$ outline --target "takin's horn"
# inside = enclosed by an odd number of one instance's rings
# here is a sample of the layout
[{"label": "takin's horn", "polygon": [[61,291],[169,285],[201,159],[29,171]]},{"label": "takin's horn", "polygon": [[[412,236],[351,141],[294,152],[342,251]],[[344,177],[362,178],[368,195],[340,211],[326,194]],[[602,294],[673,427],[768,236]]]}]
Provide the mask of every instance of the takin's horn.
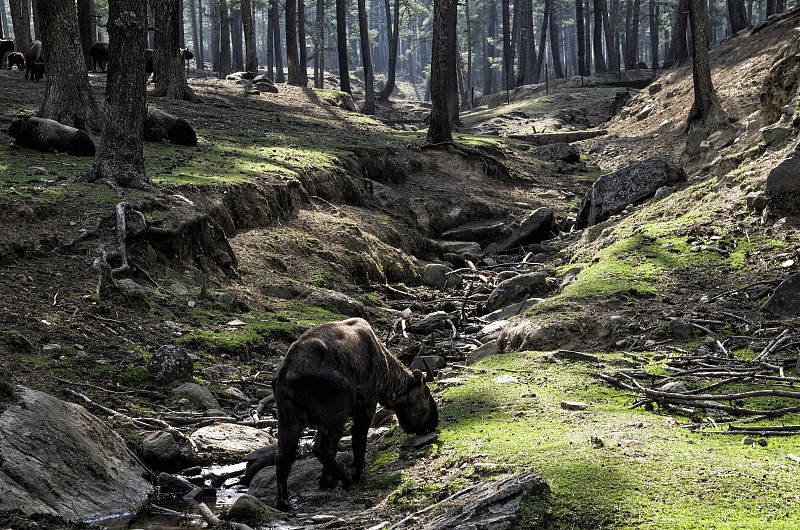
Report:
[{"label": "takin's horn", "polygon": [[433,382],[434,380],[434,375],[426,359],[424,357],[423,359],[423,363],[426,369],[426,374],[425,381],[428,382]]}]

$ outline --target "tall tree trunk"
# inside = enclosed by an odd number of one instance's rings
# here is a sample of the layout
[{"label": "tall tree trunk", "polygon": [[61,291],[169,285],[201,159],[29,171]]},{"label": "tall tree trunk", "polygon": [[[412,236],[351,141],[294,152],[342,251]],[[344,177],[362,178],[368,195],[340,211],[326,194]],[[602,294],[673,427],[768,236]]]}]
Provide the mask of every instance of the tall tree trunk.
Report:
[{"label": "tall tree trunk", "polygon": [[83,182],[104,182],[125,187],[152,190],[156,187],[145,173],[143,147],[143,133],[146,110],[146,97],[145,50],[147,43],[146,2],[142,0],[109,0],[109,55],[107,84],[102,136],[96,157],[91,167],[76,180]]},{"label": "tall tree trunk", "polygon": [[336,0],[337,43],[340,83],[340,90],[352,95],[349,76],[349,72],[347,40],[347,28],[346,7],[345,0]]},{"label": "tall tree trunk", "polygon": [[435,144],[452,141],[451,127],[446,82],[446,75],[448,51],[449,17],[451,6],[457,0],[434,0],[434,11],[433,34],[431,62],[431,76],[430,80],[432,105],[430,125],[427,134],[427,142]]},{"label": "tall tree trunk", "polygon": [[[629,59],[630,63],[630,68],[636,68],[638,65],[638,47],[640,12],[640,0],[633,0],[631,35],[631,42],[629,51],[630,55]],[[626,64],[626,70],[628,67]]]},{"label": "tall tree trunk", "polygon": [[324,88],[324,71],[325,45],[325,27],[324,0],[316,0],[315,28],[316,32],[315,45],[315,88]]},{"label": "tall tree trunk", "polygon": [[34,32],[34,36],[35,40],[41,40],[41,32],[39,19],[38,6],[37,0],[30,0],[31,2],[30,8],[33,22]]},{"label": "tall tree trunk", "polygon": [[409,39],[404,40],[405,50],[405,54],[407,58],[408,66],[408,72],[409,82],[416,87],[416,73],[414,55]]},{"label": "tall tree trunk", "polygon": [[656,4],[655,0],[649,0],[650,35],[652,69],[655,71],[658,67],[659,61],[658,62],[659,40],[658,36],[659,30],[658,24],[659,12],[659,5]]},{"label": "tall tree trunk", "polygon": [[766,0],[766,16],[768,17],[772,15],[776,14],[776,0]]},{"label": "tall tree trunk", "polygon": [[593,42],[595,66],[595,72],[599,74],[604,73],[608,71],[604,58],[602,38],[603,34],[603,12],[605,9],[605,0],[593,0],[594,16],[594,29]]},{"label": "tall tree trunk", "polygon": [[232,71],[240,71],[244,70],[243,39],[243,29],[241,8],[230,10],[231,52],[232,50]]},{"label": "tall tree trunk", "polygon": [[675,60],[676,64],[681,64],[688,60],[689,56],[687,45],[687,29],[688,11],[689,7],[688,0],[679,0],[677,8],[677,27],[674,35],[675,43]]},{"label": "tall tree trunk", "polygon": [[155,31],[153,55],[153,75],[155,86],[152,95],[158,97],[199,102],[199,98],[189,86],[185,74],[179,43],[179,21],[178,0],[151,0],[155,24],[159,31]]},{"label": "tall tree trunk", "polygon": [[592,0],[584,0],[584,30],[585,34],[584,41],[585,60],[584,69],[585,75],[591,75],[592,55],[593,48],[592,47],[592,31],[593,25],[592,4]]},{"label": "tall tree trunk", "polygon": [[605,43],[607,63],[607,70],[616,71],[619,65],[618,56],[618,52],[615,48],[615,34],[608,8],[607,0],[601,0],[600,5],[602,9],[601,14],[603,22],[603,33],[605,37]]},{"label": "tall tree trunk", "polygon": [[451,125],[460,123],[459,114],[459,100],[458,71],[460,60],[458,49],[458,35],[457,28],[458,24],[457,9],[457,0],[452,0],[447,7],[446,16],[447,16],[446,27],[448,33],[446,42],[447,50],[445,79],[445,83],[447,98],[449,120]]},{"label": "tall tree trunk", "polygon": [[368,23],[366,9],[366,4],[365,0],[358,0],[358,16],[360,39],[361,55],[364,74],[365,92],[365,100],[362,112],[367,115],[375,115],[375,105],[374,82],[371,55]]},{"label": "tall tree trunk", "polygon": [[562,65],[561,50],[559,37],[558,14],[557,10],[558,2],[551,2],[550,25],[550,36],[551,52],[553,60],[554,71],[556,79],[565,77]]},{"label": "tall tree trunk", "polygon": [[89,49],[94,41],[93,8],[93,0],[77,0],[77,9],[78,25],[79,29],[81,46],[85,63],[88,69],[92,67],[92,60],[88,53]]},{"label": "tall tree trunk", "polygon": [[493,70],[492,59],[494,59],[496,50],[494,45],[495,37],[495,32],[497,25],[497,10],[495,0],[490,0],[486,5],[489,12],[488,34],[486,41],[486,51],[484,54],[484,88],[483,95],[488,95],[493,93]]},{"label": "tall tree trunk", "polygon": [[395,87],[396,79],[396,70],[398,49],[399,33],[399,10],[400,0],[395,0],[393,6],[394,6],[393,17],[389,9],[390,5],[389,0],[385,0],[385,4],[387,25],[387,30],[389,42],[388,71],[386,84],[377,97],[379,101],[388,101]]},{"label": "tall tree trunk", "polygon": [[218,2],[218,0],[209,0],[210,33],[209,44],[209,49],[211,57],[212,69],[219,74],[221,70],[221,55],[220,51],[221,33],[220,12]]},{"label": "tall tree trunk", "polygon": [[691,30],[693,47],[693,73],[694,101],[689,113],[687,122],[690,127],[699,125],[705,128],[712,128],[724,122],[725,114],[721,107],[712,84],[709,58],[702,5],[702,0],[689,0]]},{"label": "tall tree trunk", "polygon": [[300,86],[305,87],[308,85],[307,67],[308,61],[306,41],[307,41],[306,30],[305,0],[298,0],[298,34],[299,58]]},{"label": "tall tree trunk", "polygon": [[518,44],[516,48],[517,52],[518,70],[517,78],[518,84],[525,85],[526,69],[528,61],[528,46],[529,32],[527,10],[528,4],[528,0],[515,0],[515,11],[518,3],[520,6],[518,15],[519,21],[518,25],[519,31]]},{"label": "tall tree trunk", "polygon": [[277,0],[270,0],[268,4],[267,15],[267,44],[266,48],[267,52],[267,74],[270,79],[275,79],[274,74],[275,55],[274,38],[274,22],[273,24],[274,11],[271,4]]},{"label": "tall tree trunk", "polygon": [[727,3],[732,33],[737,33],[749,26],[744,0],[727,0]]},{"label": "tall tree trunk", "polygon": [[575,0],[576,18],[577,55],[578,69],[578,74],[582,76],[587,75],[585,68],[586,45],[584,27],[584,9],[583,0]]},{"label": "tall tree trunk", "polygon": [[[204,58],[202,36],[202,14],[199,19],[201,23],[198,29],[197,0],[189,0],[190,16],[191,22],[192,36],[196,65],[196,69],[204,69]],[[202,10],[202,2],[199,3]]]},{"label": "tall tree trunk", "polygon": [[2,30],[2,38],[7,38],[9,34],[9,29],[6,11],[5,0],[0,0],[0,27]]},{"label": "tall tree trunk", "polygon": [[626,69],[630,69],[633,67],[631,63],[631,57],[633,54],[631,50],[632,42],[633,38],[631,34],[634,31],[632,22],[633,0],[626,0],[625,5],[625,36],[623,52],[623,64]]},{"label": "tall tree trunk", "polygon": [[296,0],[285,0],[285,27],[286,47],[288,74],[288,84],[296,86],[300,86],[300,81],[299,62],[297,44],[297,37]]},{"label": "tall tree trunk", "polygon": [[249,72],[257,73],[258,68],[255,29],[253,18],[253,12],[250,0],[240,0],[241,4],[242,20],[244,33],[245,47],[246,51],[245,70]]},{"label": "tall tree trunk", "polygon": [[25,53],[31,45],[30,18],[29,5],[28,0],[9,0],[10,12],[11,13],[15,44],[16,49]]},{"label": "tall tree trunk", "polygon": [[219,9],[220,31],[220,73],[222,78],[231,73],[231,51],[230,28],[230,21],[227,0],[218,0]]},{"label": "tall tree trunk", "polygon": [[540,38],[537,62],[538,64],[538,68],[535,76],[534,83],[538,83],[540,80],[542,67],[545,65],[546,58],[545,57],[548,27],[549,27],[552,7],[552,0],[544,0],[544,8],[542,22],[542,28],[540,32]]},{"label": "tall tree trunk", "polygon": [[280,25],[279,0],[272,0],[272,6],[273,14],[272,18],[273,22],[273,47],[275,62],[276,76],[275,80],[280,83],[284,83],[285,79],[283,64],[283,58],[280,34]]},{"label": "tall tree trunk", "polygon": [[503,53],[503,65],[502,70],[504,79],[503,88],[509,90],[514,88],[513,55],[513,50],[511,42],[511,29],[509,0],[501,0],[502,10]]},{"label": "tall tree trunk", "polygon": [[40,0],[43,49],[47,79],[45,98],[39,113],[40,117],[52,119],[66,125],[89,131],[100,128],[100,110],[94,99],[88,79],[86,64],[84,60],[78,35],[76,6],[73,0]]},{"label": "tall tree trunk", "polygon": [[538,72],[540,68],[538,61],[538,57],[535,40],[533,13],[533,4],[532,0],[525,0],[526,7],[525,11],[526,23],[528,30],[528,48],[526,60],[525,75],[524,83],[527,84],[533,83],[538,76]]},{"label": "tall tree trunk", "polygon": [[179,6],[178,10],[179,16],[178,15],[179,23],[179,28],[178,32],[179,36],[179,48],[186,48],[185,36],[184,13],[184,0],[179,0]]}]

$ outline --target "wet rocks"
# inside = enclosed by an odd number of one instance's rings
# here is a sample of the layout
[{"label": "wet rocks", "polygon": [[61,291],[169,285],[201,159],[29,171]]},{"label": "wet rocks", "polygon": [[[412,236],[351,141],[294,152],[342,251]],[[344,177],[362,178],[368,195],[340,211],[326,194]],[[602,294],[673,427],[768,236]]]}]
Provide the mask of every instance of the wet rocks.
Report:
[{"label": "wet rocks", "polygon": [[243,494],[236,499],[225,515],[225,519],[234,523],[253,524],[257,524],[272,519],[278,518],[283,519],[287,518],[286,514],[279,512],[252,495],[247,494]]},{"label": "wet rocks", "polygon": [[158,349],[148,362],[147,368],[148,372],[155,383],[161,385],[169,385],[176,382],[187,381],[191,380],[193,369],[193,363],[184,349],[179,346],[171,345],[165,345]]},{"label": "wet rocks", "polygon": [[581,204],[576,221],[578,228],[584,228],[606,220],[610,215],[620,212],[625,209],[627,205],[636,203],[654,194],[658,188],[672,184],[686,179],[686,175],[679,165],[664,157],[652,157],[602,176],[596,180],[588,191]]},{"label": "wet rocks", "polygon": [[506,306],[513,302],[519,301],[527,295],[543,293],[547,288],[547,284],[546,280],[549,275],[545,272],[538,272],[518,275],[513,278],[501,282],[490,295],[486,303],[486,311],[491,312]]},{"label": "wet rocks", "polygon": [[244,453],[275,443],[275,438],[263,429],[232,423],[224,423],[199,428],[190,437],[200,451],[219,451]]}]

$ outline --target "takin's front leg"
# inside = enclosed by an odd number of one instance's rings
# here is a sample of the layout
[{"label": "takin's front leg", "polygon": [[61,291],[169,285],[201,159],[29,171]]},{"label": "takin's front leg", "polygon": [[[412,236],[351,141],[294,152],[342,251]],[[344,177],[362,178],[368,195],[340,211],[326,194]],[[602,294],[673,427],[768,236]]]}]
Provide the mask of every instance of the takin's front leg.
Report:
[{"label": "takin's front leg", "polygon": [[323,465],[323,471],[320,481],[320,488],[323,489],[334,487],[337,480],[342,482],[343,489],[347,490],[352,483],[352,479],[336,461],[336,455],[341,437],[343,433],[343,426],[338,425],[334,429],[330,429],[323,427],[318,428],[315,441],[313,448],[313,453]]},{"label": "takin's front leg", "polygon": [[365,466],[365,457],[368,431],[373,419],[375,411],[376,403],[373,403],[363,406],[358,410],[353,410],[353,421],[351,430],[353,455],[354,461],[352,477],[353,482],[357,482],[361,479]]},{"label": "takin's front leg", "polygon": [[287,484],[289,473],[296,456],[299,439],[303,429],[302,425],[295,423],[281,422],[279,415],[277,440],[278,442],[278,447],[276,455],[276,478],[277,484],[276,509],[286,512],[291,511]]}]

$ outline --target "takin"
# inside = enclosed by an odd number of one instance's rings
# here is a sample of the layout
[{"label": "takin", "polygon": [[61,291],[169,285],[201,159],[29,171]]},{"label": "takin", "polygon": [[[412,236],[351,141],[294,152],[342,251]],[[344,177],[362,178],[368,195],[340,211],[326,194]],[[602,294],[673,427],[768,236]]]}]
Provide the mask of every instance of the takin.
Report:
[{"label": "takin", "polygon": [[8,64],[8,69],[11,70],[13,66],[17,66],[19,70],[23,70],[25,67],[25,59],[23,54],[19,52],[13,52],[8,54],[7,58]]},{"label": "takin", "polygon": [[[291,509],[288,492],[287,481],[304,427],[315,427],[317,431],[312,451],[323,465],[320,489],[332,488],[340,480],[344,489],[360,479],[365,466],[367,435],[378,403],[394,411],[403,430],[410,433],[426,434],[434,431],[438,425],[437,405],[420,370],[410,371],[379,341],[369,324],[360,318],[322,324],[305,332],[290,347],[272,381],[278,420],[276,467],[277,488],[276,507],[284,512]],[[348,418],[352,418],[353,476],[349,476],[337,462],[335,457]]]},{"label": "takin", "polygon": [[174,144],[188,146],[193,146],[197,145],[197,137],[194,130],[187,120],[183,119],[167,113],[155,107],[148,105],[144,126],[144,138],[146,141],[157,142],[164,140],[168,140]]},{"label": "takin", "polygon": [[0,58],[4,57],[6,53],[14,52],[15,48],[14,39],[0,39]]},{"label": "takin", "polygon": [[27,81],[29,78],[34,81],[37,81],[41,79],[45,73],[45,64],[41,41],[35,39],[31,44],[25,56],[26,71],[25,78]]},{"label": "takin", "polygon": [[97,72],[97,68],[100,67],[101,71],[105,72],[109,56],[109,46],[108,42],[102,41],[98,41],[91,45],[88,50],[88,54],[92,59],[92,70]]},{"label": "takin", "polygon": [[75,156],[95,156],[95,143],[89,134],[85,131],[64,125],[54,120],[30,116],[17,116],[9,126],[9,133],[19,145],[43,151],[66,152]]}]

